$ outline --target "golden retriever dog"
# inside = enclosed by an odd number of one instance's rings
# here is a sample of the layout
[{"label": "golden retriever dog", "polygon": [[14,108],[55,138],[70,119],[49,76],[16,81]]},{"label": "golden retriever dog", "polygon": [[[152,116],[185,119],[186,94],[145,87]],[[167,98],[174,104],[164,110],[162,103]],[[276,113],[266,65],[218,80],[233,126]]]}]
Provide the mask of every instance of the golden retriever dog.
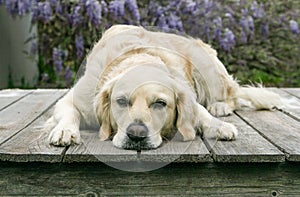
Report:
[{"label": "golden retriever dog", "polygon": [[178,132],[184,141],[193,140],[198,132],[205,137],[212,137],[222,140],[233,140],[237,138],[238,132],[235,126],[217,119],[216,117],[230,115],[235,110],[239,110],[243,107],[257,109],[272,109],[281,107],[281,100],[279,96],[262,88],[254,87],[241,87],[227,72],[224,66],[217,57],[216,51],[200,40],[167,33],[148,31],[141,27],[125,25],[116,25],[107,30],[88,56],[85,73],[68,93],[56,104],[53,115],[47,122],[46,125],[50,132],[49,137],[49,143],[59,146],[64,146],[81,143],[79,127],[98,127],[100,140],[112,139],[112,143],[118,148],[139,150],[144,149],[153,149],[159,147],[163,141]]}]

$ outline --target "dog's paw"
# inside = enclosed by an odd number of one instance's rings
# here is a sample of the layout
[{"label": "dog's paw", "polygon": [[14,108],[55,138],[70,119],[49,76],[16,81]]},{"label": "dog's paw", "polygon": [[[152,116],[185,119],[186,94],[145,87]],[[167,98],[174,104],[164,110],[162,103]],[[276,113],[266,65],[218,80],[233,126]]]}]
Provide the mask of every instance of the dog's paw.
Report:
[{"label": "dog's paw", "polygon": [[207,105],[207,109],[213,116],[218,117],[223,116],[227,116],[233,113],[232,109],[227,103],[223,102],[216,102],[212,104],[208,106]]},{"label": "dog's paw", "polygon": [[235,140],[237,138],[238,132],[235,126],[229,123],[225,122],[223,122],[223,124],[218,128],[217,133],[217,139],[222,140]]},{"label": "dog's paw", "polygon": [[48,140],[50,144],[57,146],[67,146],[73,144],[79,144],[81,140],[80,138],[80,134],[79,130],[74,128],[65,126],[66,127],[60,127],[62,126],[58,125],[50,132]]},{"label": "dog's paw", "polygon": [[238,132],[235,126],[232,124],[218,120],[213,124],[206,128],[203,133],[202,133],[205,138],[215,138],[219,140],[234,140],[237,138]]}]

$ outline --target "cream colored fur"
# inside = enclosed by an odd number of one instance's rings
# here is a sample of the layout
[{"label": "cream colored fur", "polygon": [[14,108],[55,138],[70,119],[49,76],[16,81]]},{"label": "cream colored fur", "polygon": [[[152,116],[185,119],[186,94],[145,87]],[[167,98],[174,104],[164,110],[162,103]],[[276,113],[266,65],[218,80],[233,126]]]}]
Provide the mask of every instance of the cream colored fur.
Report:
[{"label": "cream colored fur", "polygon": [[[145,107],[144,111],[128,111],[128,113],[135,113],[136,118],[144,119],[150,131],[149,143],[152,149],[158,147],[162,141],[161,135],[166,135],[173,125],[182,135],[184,140],[194,140],[197,129],[205,136],[215,137],[219,139],[231,140],[236,139],[238,132],[234,125],[219,120],[215,117],[229,115],[242,106],[258,109],[268,109],[279,108],[282,104],[279,96],[262,88],[250,87],[240,87],[236,81],[228,74],[224,66],[217,57],[216,51],[200,40],[166,33],[148,31],[141,27],[121,25],[112,27],[104,33],[102,38],[93,48],[87,59],[86,71],[72,89],[56,105],[53,116],[48,120],[46,126],[50,130],[49,139],[50,144],[63,146],[80,142],[79,126],[100,127],[100,140],[108,139],[114,132],[113,144],[122,149],[126,138],[123,127],[131,123],[127,116],[120,117],[111,111],[115,106],[113,92],[134,92],[132,107],[136,106],[135,110]],[[165,122],[160,122],[159,118],[148,120],[146,116],[158,116],[156,112],[146,107],[151,96],[160,95],[160,91],[164,93],[162,96],[167,100],[172,100],[167,104],[168,109],[158,114],[166,118]],[[142,87],[138,90],[133,89],[140,83],[144,82],[155,81],[146,88],[153,88],[152,92]],[[155,132],[153,128],[162,123],[162,128],[160,132]],[[133,76],[134,80],[126,79],[126,75]],[[162,87],[166,87],[172,91],[162,91]],[[143,117],[137,116],[144,113]]]}]

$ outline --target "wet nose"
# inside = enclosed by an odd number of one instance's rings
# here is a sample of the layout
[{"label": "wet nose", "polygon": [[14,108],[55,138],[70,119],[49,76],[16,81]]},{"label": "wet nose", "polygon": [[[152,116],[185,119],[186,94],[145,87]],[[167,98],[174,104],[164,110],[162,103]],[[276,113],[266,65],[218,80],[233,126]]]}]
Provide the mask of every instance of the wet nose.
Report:
[{"label": "wet nose", "polygon": [[127,127],[126,132],[128,133],[126,133],[129,138],[133,141],[138,142],[144,140],[146,137],[147,139],[148,132],[148,128],[142,123],[132,123]]}]

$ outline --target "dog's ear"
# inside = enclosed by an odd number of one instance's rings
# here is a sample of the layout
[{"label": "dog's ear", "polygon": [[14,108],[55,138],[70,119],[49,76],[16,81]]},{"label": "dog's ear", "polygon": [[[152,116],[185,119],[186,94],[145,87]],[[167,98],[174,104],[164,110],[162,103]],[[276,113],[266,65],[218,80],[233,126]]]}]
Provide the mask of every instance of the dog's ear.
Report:
[{"label": "dog's ear", "polygon": [[112,87],[108,87],[104,88],[96,95],[94,103],[94,107],[97,119],[100,124],[100,130],[99,132],[100,140],[103,141],[109,138],[112,132],[111,122],[110,103]]},{"label": "dog's ear", "polygon": [[196,135],[196,130],[195,130],[198,126],[199,119],[197,111],[198,108],[195,95],[187,84],[181,82],[181,83],[177,82],[175,87],[176,95],[176,109],[177,113],[176,126],[177,130],[181,133],[182,136],[184,141],[188,141],[194,139]]}]

